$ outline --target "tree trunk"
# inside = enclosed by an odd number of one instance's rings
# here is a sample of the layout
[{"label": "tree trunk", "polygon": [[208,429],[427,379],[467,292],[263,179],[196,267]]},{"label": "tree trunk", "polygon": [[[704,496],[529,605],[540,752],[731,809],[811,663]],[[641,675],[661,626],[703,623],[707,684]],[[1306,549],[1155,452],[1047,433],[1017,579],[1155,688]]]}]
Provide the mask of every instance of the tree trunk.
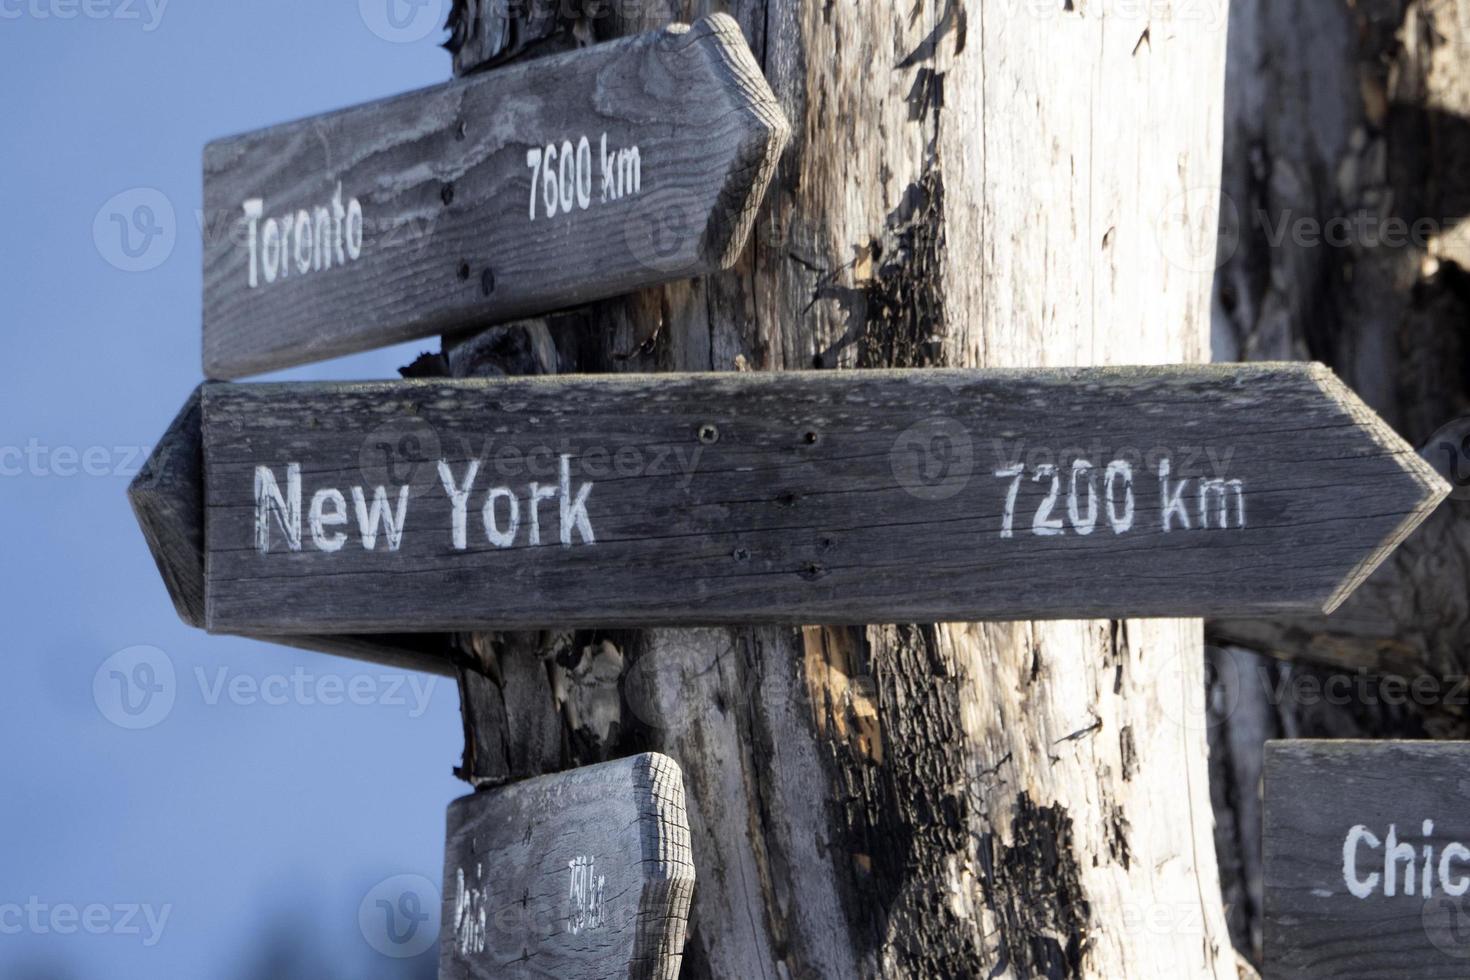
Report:
[{"label": "tree trunk", "polygon": [[[1168,621],[569,633],[465,638],[483,670],[466,672],[467,777],[485,782],[656,749],[683,766],[698,877],[684,977],[1235,977],[1212,851],[1204,719],[1181,708],[1203,687],[1200,623]],[[909,4],[738,0],[720,5],[740,22],[795,131],[746,253],[732,271],[445,346],[454,372],[857,369],[875,367],[1084,365],[1195,361],[1206,355],[1213,227],[1197,218],[1217,196],[1224,26],[1181,13],[1151,20],[1081,0],[1049,6],[922,0]],[[455,39],[491,62],[510,46],[533,54],[545,19],[521,16],[514,31],[496,17],[503,4],[460,0]],[[646,0],[554,28],[597,39],[705,15],[711,5]],[[977,487],[994,467],[987,433],[971,433]]]},{"label": "tree trunk", "polygon": [[[1312,0],[1233,0],[1231,13],[1222,217],[1222,264],[1216,281],[1215,359],[1310,359],[1326,362],[1412,444],[1419,445],[1470,405],[1464,325],[1470,310],[1470,236],[1462,222],[1470,202],[1470,72],[1463,67],[1470,40],[1470,5],[1460,0],[1375,0],[1353,3]],[[1470,666],[1470,508],[1453,499],[1427,520],[1333,617],[1211,623],[1212,655],[1212,765],[1217,786],[1220,863],[1236,942],[1260,956],[1260,829],[1258,815],[1262,741],[1277,737],[1470,737],[1470,711],[1459,682]],[[1397,679],[1433,681],[1425,696],[1396,696]],[[1265,660],[1251,651],[1263,651],[1290,662]]]},{"label": "tree trunk", "polygon": [[[1470,206],[1470,72],[1462,67],[1470,42],[1470,5],[1454,0],[1324,4],[1298,0],[1242,0],[1234,5],[1224,210],[1234,230],[1217,283],[1216,359],[1316,359],[1327,363],[1412,444],[1421,445],[1442,425],[1470,409],[1470,350],[1462,330],[1470,311],[1470,227],[1461,224]],[[1211,626],[1215,636],[1289,657],[1409,674],[1463,671],[1470,632],[1470,600],[1462,586],[1470,565],[1470,510],[1457,501],[1442,508],[1332,617],[1275,623],[1223,622]]]}]

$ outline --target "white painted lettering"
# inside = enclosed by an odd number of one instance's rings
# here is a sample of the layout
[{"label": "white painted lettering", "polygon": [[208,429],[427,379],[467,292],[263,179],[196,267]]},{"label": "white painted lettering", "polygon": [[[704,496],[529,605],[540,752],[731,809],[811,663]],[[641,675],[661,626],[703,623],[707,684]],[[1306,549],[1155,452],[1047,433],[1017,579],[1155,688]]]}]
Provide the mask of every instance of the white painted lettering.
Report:
[{"label": "white painted lettering", "polygon": [[[1104,483],[1104,493],[1110,526],[1115,534],[1124,534],[1132,529],[1135,506],[1135,500],[1132,482],[1132,467],[1127,461],[1113,461],[1107,466]],[[1121,512],[1118,508],[1114,481],[1121,481],[1123,493],[1123,502]]]},{"label": "white painted lettering", "polygon": [[[347,525],[348,521],[345,498],[341,492],[335,489],[324,489],[316,492],[313,496],[309,513],[309,523],[313,545],[321,552],[332,553],[342,550],[348,537],[345,533],[339,532],[329,535],[325,533],[325,528]],[[329,513],[326,508],[328,504],[332,505]]]},{"label": "white painted lettering", "polygon": [[[1342,879],[1349,893],[1360,900],[1367,900],[1377,894],[1384,898],[1406,897],[1421,901],[1434,897],[1437,889],[1449,897],[1460,898],[1470,892],[1470,876],[1462,872],[1462,866],[1470,863],[1470,847],[1459,841],[1450,841],[1437,852],[1434,843],[1435,824],[1434,820],[1423,820],[1420,829],[1423,840],[1420,845],[1399,838],[1396,824],[1390,824],[1382,842],[1367,826],[1357,825],[1348,830],[1342,846]],[[1362,875],[1361,871],[1372,852],[1381,850],[1381,870]],[[1380,859],[1378,854],[1372,854],[1370,863],[1377,864]]]},{"label": "white painted lettering", "polygon": [[592,202],[591,192],[594,174],[593,172],[590,143],[586,136],[582,136],[578,144],[576,152],[576,193],[578,207],[582,210],[587,210]]},{"label": "white painted lettering", "polygon": [[[595,180],[592,144],[585,134],[575,141],[568,139],[527,150],[526,164],[531,173],[529,217],[532,222],[538,219],[538,208],[547,219],[590,209],[594,205],[593,184]],[[597,203],[606,203],[641,194],[642,186],[641,150],[637,146],[609,149],[608,134],[602,133],[600,140],[601,193]]]},{"label": "white painted lettering", "polygon": [[1017,464],[995,471],[994,476],[1001,479],[1008,479],[1012,481],[1006,496],[1002,517],[1001,537],[1007,539],[1014,537],[1014,511],[1025,469],[1023,464]]},{"label": "white painted lettering", "polygon": [[457,877],[454,922],[455,935],[459,953],[463,956],[483,954],[487,944],[487,934],[488,892],[480,883],[483,878],[483,868],[476,865],[476,885],[467,887],[465,871],[457,868]]},{"label": "white painted lettering", "polygon": [[1400,862],[1406,863],[1407,867],[1404,894],[1412,896],[1415,892],[1415,852],[1412,845],[1398,841],[1395,825],[1390,824],[1385,845],[1384,895],[1393,898],[1397,892],[1398,866]]},{"label": "white painted lettering", "polygon": [[347,212],[343,205],[342,196],[342,186],[340,182],[336,186],[331,202],[332,240],[332,252],[338,265],[346,265],[347,259],[344,248],[344,219]]},{"label": "white painted lettering", "polygon": [[1233,493],[1236,504],[1236,528],[1246,527],[1246,518],[1244,485],[1241,480],[1233,480],[1214,479],[1200,481],[1199,498],[1199,520],[1200,528],[1210,529],[1212,514],[1215,518],[1215,527],[1225,529],[1230,527],[1229,516],[1230,493]]},{"label": "white painted lettering", "polygon": [[1064,533],[1063,521],[1060,516],[1053,518],[1052,513],[1055,508],[1060,492],[1060,477],[1056,467],[1050,464],[1044,464],[1038,467],[1032,482],[1050,481],[1049,490],[1033,519],[1033,533],[1039,536],[1056,536]]},{"label": "white painted lettering", "polygon": [[456,550],[466,550],[468,546],[467,523],[467,503],[479,470],[479,461],[475,460],[470,463],[465,476],[463,484],[456,483],[447,461],[441,460],[438,464],[438,471],[443,487],[451,499],[452,511],[452,527],[453,545]]},{"label": "white painted lettering", "polygon": [[289,551],[301,551],[301,469],[299,464],[293,463],[287,465],[287,491],[283,497],[273,471],[267,466],[257,466],[255,470],[254,487],[256,539],[257,550],[263,555],[270,551],[272,518],[285,536]]},{"label": "white painted lettering", "polygon": [[560,198],[556,181],[556,162],[558,158],[558,150],[554,144],[548,144],[543,151],[542,186],[543,200],[548,218],[555,217],[558,212]]},{"label": "white painted lettering", "polygon": [[575,936],[602,926],[602,906],[606,881],[605,876],[596,874],[595,859],[590,856],[580,855],[567,863],[571,874],[569,889],[569,932]]},{"label": "white painted lettering", "polygon": [[1438,867],[1440,884],[1445,893],[1452,897],[1462,897],[1470,888],[1470,877],[1462,876],[1452,880],[1451,861],[1470,862],[1470,850],[1456,841],[1446,846],[1441,854]]},{"label": "white painted lettering", "polygon": [[406,485],[400,488],[396,513],[390,509],[387,488],[380,486],[375,489],[371,512],[368,508],[363,488],[353,486],[352,490],[362,545],[365,550],[375,551],[380,524],[386,533],[389,552],[396,552],[400,549],[411,487]]},{"label": "white painted lettering", "polygon": [[1188,512],[1182,500],[1182,496],[1188,485],[1189,479],[1181,479],[1171,491],[1169,481],[1171,470],[1171,460],[1166,458],[1160,461],[1158,470],[1160,489],[1162,530],[1167,533],[1173,529],[1173,520],[1176,514],[1183,529],[1188,530],[1190,526]]},{"label": "white painted lettering", "polygon": [[614,166],[613,168],[614,158],[608,154],[608,141],[607,134],[603,133],[601,139],[601,201],[606,202],[613,198],[616,185]]},{"label": "white painted lettering", "polygon": [[296,212],[293,230],[293,245],[292,252],[297,271],[302,275],[312,271],[313,249],[312,227],[310,214],[304,210]]},{"label": "white painted lettering", "polygon": [[273,218],[268,218],[265,223],[262,239],[262,266],[266,283],[274,283],[277,278],[281,253],[281,244],[280,227],[278,221]]},{"label": "white painted lettering", "polygon": [[1379,873],[1373,872],[1365,879],[1360,879],[1357,874],[1357,849],[1360,842],[1365,842],[1369,848],[1376,849],[1381,845],[1380,840],[1361,824],[1353,827],[1346,836],[1343,847],[1343,879],[1350,893],[1361,900],[1370,897],[1380,880]]},{"label": "white painted lettering", "polygon": [[[487,538],[494,547],[503,549],[513,547],[519,529],[520,521],[520,511],[519,502],[515,494],[508,488],[500,487],[491,490],[484,505],[482,518]],[[500,529],[496,516],[496,501],[502,498],[506,500],[508,505],[507,523],[504,532]]]},{"label": "white painted lettering", "polygon": [[531,519],[530,532],[530,544],[534,546],[541,544],[539,509],[540,500],[547,500],[555,498],[557,491],[556,487],[544,486],[538,483],[530,483],[529,488],[529,498]]},{"label": "white painted lettering", "polygon": [[595,544],[595,537],[587,511],[587,501],[594,486],[592,482],[583,483],[573,500],[570,473],[570,456],[563,454],[560,458],[560,484],[559,491],[561,544],[565,547],[571,547],[573,528],[579,533],[586,544]]},{"label": "white painted lettering", "polygon": [[352,198],[347,205],[346,232],[346,257],[354,262],[360,258],[363,250],[364,226],[364,217],[363,208],[358,198]]},{"label": "white painted lettering", "polygon": [[327,206],[317,206],[312,213],[310,229],[313,248],[311,259],[311,271],[325,271],[332,268],[335,231],[333,226],[332,213]]},{"label": "white painted lettering", "polygon": [[[1073,528],[1077,534],[1083,536],[1090,535],[1095,528],[1098,516],[1098,505],[1091,463],[1081,459],[1073,461],[1068,497],[1068,517]],[[1082,516],[1079,504],[1078,480],[1085,475],[1086,480],[1087,502],[1086,518]]]},{"label": "white painted lettering", "polygon": [[248,257],[247,280],[249,288],[258,288],[262,283],[270,284],[296,273],[323,272],[359,259],[363,252],[364,222],[363,206],[357,198],[350,198],[344,205],[342,186],[339,182],[329,202],[309,209],[301,208],[278,217],[264,217],[265,203],[263,198],[248,199],[243,205]]}]

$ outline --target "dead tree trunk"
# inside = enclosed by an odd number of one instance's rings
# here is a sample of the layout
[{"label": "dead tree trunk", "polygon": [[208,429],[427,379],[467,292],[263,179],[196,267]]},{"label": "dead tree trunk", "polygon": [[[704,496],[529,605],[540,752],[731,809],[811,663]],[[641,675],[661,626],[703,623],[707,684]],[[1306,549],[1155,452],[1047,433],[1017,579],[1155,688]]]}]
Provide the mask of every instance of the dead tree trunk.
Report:
[{"label": "dead tree trunk", "polygon": [[[684,767],[698,877],[685,977],[1235,977],[1237,968],[1222,915],[1211,834],[1204,726],[1183,707],[1204,684],[1198,622],[1096,622],[805,629],[675,630],[465,638],[482,669],[466,671],[467,777],[490,781],[654,749]],[[746,253],[732,271],[445,346],[454,371],[776,370],[1144,363],[1200,360],[1206,355],[1213,226],[1197,219],[1217,194],[1224,26],[1188,16],[1130,16],[1093,3],[993,4],[930,0],[909,4],[740,0],[719,5],[739,20],[795,131]],[[710,13],[708,3],[594,3],[554,16],[487,0],[459,0],[454,20],[459,70]],[[975,481],[994,470],[990,433],[972,433]],[[823,545],[842,559],[838,534]]]},{"label": "dead tree trunk", "polygon": [[[1470,209],[1470,70],[1470,5],[1460,0],[1378,0],[1357,4],[1308,0],[1235,0],[1231,8],[1221,264],[1216,285],[1215,355],[1218,360],[1311,359],[1326,362],[1413,445],[1423,444],[1440,426],[1470,409],[1469,353],[1463,328],[1470,311],[1470,235],[1462,221]],[[1212,652],[1212,766],[1216,780],[1222,874],[1236,943],[1260,953],[1260,826],[1257,818],[1262,741],[1276,737],[1470,737],[1470,709],[1459,682],[1470,666],[1470,508],[1450,500],[1333,616],[1273,622],[1237,621],[1209,623],[1212,639],[1226,649]],[[1422,678],[1433,684],[1399,696],[1397,684]],[[1288,662],[1261,659],[1250,651],[1265,652]]]}]

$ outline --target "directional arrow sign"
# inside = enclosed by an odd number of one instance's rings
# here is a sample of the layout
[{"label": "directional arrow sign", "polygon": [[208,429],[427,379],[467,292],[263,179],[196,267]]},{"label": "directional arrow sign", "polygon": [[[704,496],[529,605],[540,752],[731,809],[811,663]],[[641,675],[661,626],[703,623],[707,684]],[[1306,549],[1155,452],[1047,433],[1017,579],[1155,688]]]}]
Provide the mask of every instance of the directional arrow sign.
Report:
[{"label": "directional arrow sign", "polygon": [[233,378],[482,323],[553,310],[728,266],[736,260],[790,130],[734,20],[717,14],[699,22],[494,71],[414,93],[214,143],[205,150],[204,363],[208,377]]},{"label": "directional arrow sign", "polygon": [[439,975],[446,980],[494,980],[514,976],[558,977],[567,980],[677,980],[695,879],[686,814],[682,774],[676,763],[663,755],[649,754],[478,792],[454,802],[449,808]]},{"label": "directional arrow sign", "polygon": [[[182,621],[199,628],[204,625],[204,509],[200,399],[197,391],[183,407],[128,489],[130,502]],[[275,643],[396,667],[454,676],[454,666],[445,654],[451,645],[448,638],[418,632],[398,635],[300,635],[272,637]]]},{"label": "directional arrow sign", "polygon": [[[1341,977],[1426,980],[1470,977],[1470,743],[1290,741],[1267,744],[1265,763],[1264,869],[1266,976],[1283,980],[1323,980]],[[1451,685],[1436,684],[1426,696],[1458,697]],[[1388,678],[1372,693],[1393,700]],[[1399,697],[1407,697],[1411,684],[1400,677]],[[1416,697],[1426,695],[1417,682],[1412,687]]]},{"label": "directional arrow sign", "polygon": [[1017,371],[941,371],[629,376],[335,384],[205,385],[201,397],[205,511],[204,621],[210,630],[248,634],[371,633],[543,627],[766,623],[840,624],[1006,619],[1273,614],[1333,609],[1449,491],[1446,484],[1324,368],[1313,364]]}]

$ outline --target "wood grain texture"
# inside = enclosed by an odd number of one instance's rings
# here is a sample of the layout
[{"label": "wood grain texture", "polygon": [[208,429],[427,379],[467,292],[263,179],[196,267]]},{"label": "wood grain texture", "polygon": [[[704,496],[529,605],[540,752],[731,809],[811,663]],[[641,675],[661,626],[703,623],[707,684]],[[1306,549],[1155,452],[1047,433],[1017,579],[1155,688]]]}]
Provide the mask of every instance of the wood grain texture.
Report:
[{"label": "wood grain texture", "polygon": [[[1470,974],[1470,898],[1463,894],[1470,880],[1470,743],[1331,741],[1268,742],[1265,759],[1265,976],[1274,980],[1322,980],[1329,977],[1380,980],[1463,978]],[[1387,854],[1390,831],[1397,845],[1410,845],[1395,866],[1394,893],[1388,894]],[[1351,839],[1352,882],[1344,858],[1352,830],[1361,827],[1373,837]],[[1425,891],[1425,846],[1430,846],[1428,887]],[[1350,892],[1353,885],[1365,893],[1362,898]]]},{"label": "wood grain texture", "polygon": [[[779,622],[841,624],[881,621],[1150,616],[1331,606],[1440,500],[1446,488],[1416,455],[1379,425],[1320,367],[1288,366],[1102,370],[805,373],[797,375],[594,377],[333,384],[211,385],[203,393],[207,516],[207,622],[210,630],[294,633]],[[264,472],[285,504],[292,465],[299,467],[294,543],[256,486]],[[332,529],[308,534],[310,502],[336,491]],[[422,457],[364,466],[377,446],[408,441]],[[457,533],[448,478],[460,489],[475,469]],[[1103,477],[1114,459],[1128,466],[1115,481]],[[1076,459],[1091,465],[1068,492]],[[489,525],[484,515],[493,488],[500,488]],[[375,495],[384,513],[369,521]]]},{"label": "wood grain texture", "polygon": [[[136,518],[181,621],[202,628],[205,618],[204,500],[200,395],[196,388],[129,487],[128,496]],[[394,635],[323,636],[273,636],[269,642],[401,668],[451,676],[455,673],[442,638],[419,633]]]},{"label": "wood grain texture", "polygon": [[[591,732],[558,702],[578,761],[655,749],[676,758],[685,774],[699,875],[683,978],[1045,977],[1238,979],[1215,876],[1204,729],[1180,713],[1204,686],[1198,621],[1137,621],[910,625],[815,630],[745,628],[578,631],[549,667],[582,697],[628,692],[621,716]],[[783,371],[821,367],[1025,367],[1183,362],[1208,357],[1211,264],[1181,265],[1161,247],[1160,215],[1194,216],[1190,239],[1214,242],[1207,215],[1218,198],[1224,50],[1223,9],[1139,4],[827,3],[798,0],[656,0],[604,6],[596,36],[637,32],[720,8],[738,19],[795,131],[743,259],[730,271],[594,305],[598,330],[556,335],[564,372]],[[573,683],[621,655],[625,672],[596,687]]]},{"label": "wood grain texture", "polygon": [[644,755],[515,783],[459,799],[449,807],[440,956],[440,980],[505,980],[522,977],[554,977],[565,980],[673,980],[679,975],[695,878],[680,768],[664,755]]},{"label": "wood grain texture", "polygon": [[[739,255],[789,130],[735,22],[719,16],[486,74],[211,144],[205,150],[204,370],[212,378],[233,378],[492,321],[544,312],[726,267]],[[558,161],[545,172],[527,163],[553,147]],[[354,207],[360,208],[360,249],[353,249]],[[252,223],[244,207],[260,201],[259,215]]]}]

